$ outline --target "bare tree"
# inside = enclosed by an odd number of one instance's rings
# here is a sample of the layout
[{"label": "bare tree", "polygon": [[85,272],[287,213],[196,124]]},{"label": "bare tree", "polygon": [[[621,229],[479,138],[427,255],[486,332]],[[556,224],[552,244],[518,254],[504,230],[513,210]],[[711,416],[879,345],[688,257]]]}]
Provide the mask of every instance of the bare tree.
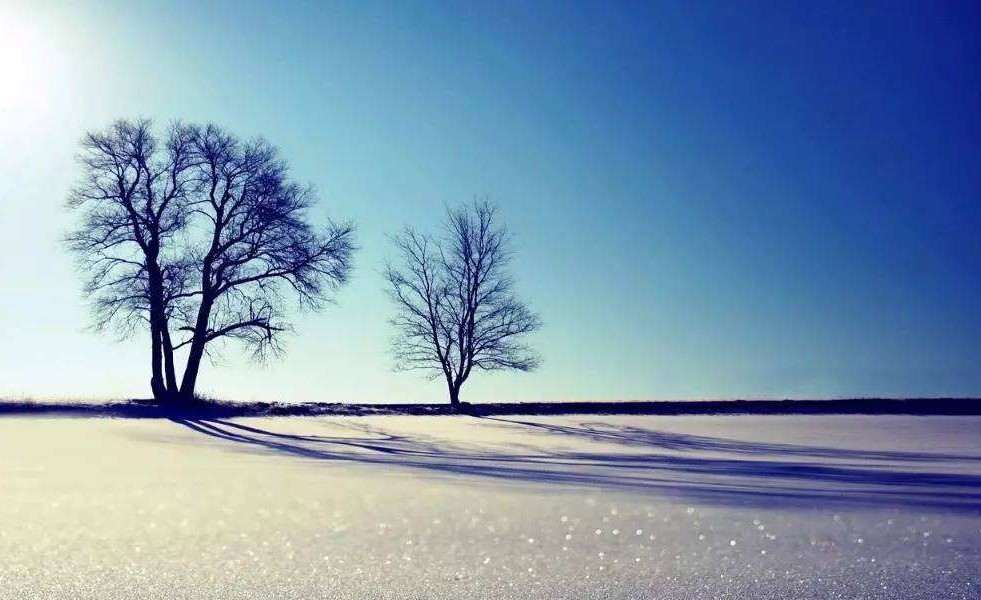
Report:
[{"label": "bare tree", "polygon": [[[65,240],[87,276],[85,289],[92,302],[96,328],[103,329],[113,325],[128,336],[148,323],[151,335],[152,391],[158,401],[189,401],[193,399],[201,360],[212,342],[231,339],[245,343],[257,358],[280,350],[280,333],[291,329],[284,312],[287,297],[297,298],[301,307],[319,308],[330,299],[330,293],[345,281],[351,265],[353,226],[330,223],[321,231],[314,231],[307,221],[307,212],[314,199],[312,190],[290,181],[287,167],[272,146],[262,139],[243,141],[214,126],[172,125],[162,149],[152,134],[149,121],[119,121],[105,132],[86,135],[80,160],[85,174],[70,196],[69,207],[82,212],[80,224]],[[175,366],[175,351],[187,347],[187,362],[179,386]]]},{"label": "bare tree", "polygon": [[198,288],[181,296],[198,298],[197,308],[180,328],[191,335],[178,345],[189,345],[189,355],[180,390],[182,397],[192,398],[199,366],[208,343],[224,338],[234,338],[248,345],[259,359],[269,350],[279,351],[278,334],[290,328],[283,318],[282,302],[284,293],[290,293],[306,307],[318,308],[329,298],[328,293],[346,280],[351,259],[353,225],[330,223],[323,233],[314,232],[306,221],[306,212],[313,199],[313,191],[288,180],[286,164],[278,159],[276,150],[262,139],[245,142],[210,124],[195,139],[196,154],[200,157],[197,193],[189,206],[206,221],[204,242],[191,253],[200,277]]},{"label": "bare tree", "polygon": [[540,364],[539,357],[520,339],[540,326],[540,320],[512,293],[512,280],[505,271],[512,254],[508,248],[509,237],[505,228],[495,223],[496,209],[487,201],[447,211],[444,231],[438,238],[421,234],[410,228],[392,238],[399,256],[397,264],[389,263],[386,269],[389,293],[396,307],[396,314],[390,321],[397,332],[392,344],[398,370],[425,370],[435,378],[442,376],[447,384],[451,405],[458,406],[462,386],[474,369],[531,371]]},{"label": "bare tree", "polygon": [[194,136],[193,128],[180,124],[172,125],[165,148],[160,148],[150,129],[149,121],[118,121],[103,132],[89,133],[83,138],[80,159],[84,172],[83,178],[70,195],[69,208],[84,211],[79,227],[67,236],[66,243],[86,273],[85,290],[92,303],[96,328],[104,329],[114,324],[124,336],[147,324],[151,334],[151,387],[155,397],[160,398],[176,387],[171,338],[167,323],[169,312],[167,297],[183,287],[183,269],[178,268],[174,253],[167,248],[186,227],[186,201],[195,163],[191,141]]}]

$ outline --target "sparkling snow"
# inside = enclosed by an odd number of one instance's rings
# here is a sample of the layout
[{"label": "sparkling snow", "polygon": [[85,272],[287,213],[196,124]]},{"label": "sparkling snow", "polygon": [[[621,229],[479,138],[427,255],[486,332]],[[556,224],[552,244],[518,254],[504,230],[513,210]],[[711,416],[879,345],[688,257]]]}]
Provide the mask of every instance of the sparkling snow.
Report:
[{"label": "sparkling snow", "polygon": [[823,416],[803,417],[389,417],[240,419],[178,423],[164,420],[0,418],[0,598],[645,598],[925,598],[981,598],[981,417]]}]

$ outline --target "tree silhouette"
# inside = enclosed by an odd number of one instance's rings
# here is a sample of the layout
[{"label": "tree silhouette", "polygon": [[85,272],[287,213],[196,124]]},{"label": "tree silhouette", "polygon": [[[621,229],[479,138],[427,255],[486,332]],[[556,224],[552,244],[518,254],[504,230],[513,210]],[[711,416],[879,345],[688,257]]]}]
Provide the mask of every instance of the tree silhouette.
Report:
[{"label": "tree silhouette", "polygon": [[392,347],[397,369],[429,371],[434,379],[442,376],[446,381],[451,404],[458,405],[462,386],[474,369],[531,371],[540,364],[539,357],[520,339],[540,326],[540,320],[512,293],[512,282],[505,270],[512,255],[508,249],[509,236],[505,228],[495,224],[496,210],[489,202],[482,201],[447,212],[443,234],[438,237],[423,235],[410,228],[391,238],[398,253],[398,264],[388,263],[386,270],[389,293],[396,307],[396,314],[390,321],[397,331]]},{"label": "tree silhouette", "polygon": [[[295,297],[303,307],[318,309],[346,279],[351,264],[353,225],[328,223],[319,233],[308,224],[306,214],[314,199],[313,191],[289,180],[288,168],[271,145],[263,139],[244,141],[216,126],[172,125],[162,146],[152,134],[150,121],[122,121],[101,132],[87,134],[82,143],[83,178],[70,194],[69,208],[82,213],[78,227],[66,236],[66,244],[86,275],[85,290],[92,303],[95,325],[99,330],[114,326],[125,336],[149,325],[151,344],[151,390],[158,401],[192,401],[201,361],[211,343],[230,338],[244,343],[257,359],[281,349],[279,334],[291,328],[284,315],[287,296]],[[175,351],[187,347],[187,361],[179,386],[175,366]]]}]

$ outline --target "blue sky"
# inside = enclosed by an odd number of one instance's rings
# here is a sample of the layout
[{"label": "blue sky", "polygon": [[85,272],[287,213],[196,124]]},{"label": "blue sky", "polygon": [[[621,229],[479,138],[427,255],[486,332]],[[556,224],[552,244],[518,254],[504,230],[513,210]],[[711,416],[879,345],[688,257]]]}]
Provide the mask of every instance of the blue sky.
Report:
[{"label": "blue sky", "polygon": [[287,358],[257,368],[233,347],[201,375],[200,391],[234,399],[354,401],[442,401],[442,384],[391,371],[381,264],[388,250],[384,235],[405,225],[434,226],[444,206],[486,195],[496,200],[515,237],[517,288],[546,323],[532,340],[546,361],[538,373],[475,376],[462,395],[474,401],[981,394],[981,16],[965,2],[818,3],[804,8],[784,3],[494,3],[181,3],[14,2],[0,1],[0,27],[16,32],[0,44],[0,65],[17,83],[0,92],[0,331],[0,395],[93,398],[145,395],[149,377],[146,340],[118,341],[86,331],[87,315],[78,279],[57,240],[72,223],[62,204],[78,170],[73,160],[81,134],[121,117],[214,121],[244,136],[264,135],[279,147],[299,180],[315,184],[322,199],[316,217],[351,218],[359,225],[354,280],[322,314],[297,314]]}]

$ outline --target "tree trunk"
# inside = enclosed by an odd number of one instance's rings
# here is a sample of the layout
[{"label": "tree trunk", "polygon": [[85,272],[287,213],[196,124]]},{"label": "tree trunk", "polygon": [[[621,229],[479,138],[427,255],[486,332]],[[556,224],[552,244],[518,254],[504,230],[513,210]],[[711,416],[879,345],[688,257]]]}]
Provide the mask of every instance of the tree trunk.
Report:
[{"label": "tree trunk", "polygon": [[155,400],[161,404],[173,401],[178,392],[175,373],[173,349],[167,322],[162,309],[155,308],[151,310],[151,336],[153,341],[152,356],[152,373],[151,386]]},{"label": "tree trunk", "polygon": [[179,402],[186,403],[194,402],[195,394],[196,381],[204,351],[204,342],[199,343],[196,338],[192,343],[190,349],[187,362],[179,392]]},{"label": "tree trunk", "polygon": [[460,386],[449,385],[449,389],[450,403],[454,408],[458,407],[460,403],[459,396]]},{"label": "tree trunk", "polygon": [[173,351],[165,312],[163,286],[163,278],[156,261],[155,252],[148,260],[147,266],[149,277],[149,305],[152,346],[152,371],[151,386],[154,398],[159,405],[170,401],[177,390],[173,361]]},{"label": "tree trunk", "polygon": [[162,358],[162,352],[160,340],[160,331],[151,318],[151,370],[152,374],[150,383],[152,392],[154,399],[157,403],[161,403],[165,401],[167,396],[162,374],[161,362]]},{"label": "tree trunk", "polygon": [[179,392],[179,398],[181,402],[188,403],[194,400],[196,381],[207,341],[208,327],[213,300],[206,296],[200,303],[187,362]]},{"label": "tree trunk", "polygon": [[176,395],[178,392],[178,385],[176,379],[173,344],[169,331],[169,327],[165,320],[161,329],[161,345],[163,357],[166,390],[169,395]]}]

